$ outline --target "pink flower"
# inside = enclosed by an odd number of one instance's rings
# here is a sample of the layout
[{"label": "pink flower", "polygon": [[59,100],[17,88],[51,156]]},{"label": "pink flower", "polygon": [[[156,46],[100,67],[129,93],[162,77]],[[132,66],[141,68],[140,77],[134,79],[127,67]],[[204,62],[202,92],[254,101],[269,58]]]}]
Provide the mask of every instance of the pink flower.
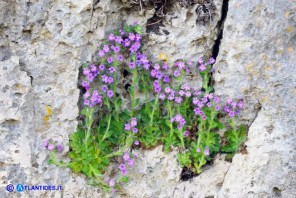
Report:
[{"label": "pink flower", "polygon": [[129,153],[125,153],[123,156],[123,160],[126,161],[130,160],[130,154]]},{"label": "pink flower", "polygon": [[48,146],[48,150],[51,151],[53,151],[55,148],[54,144],[49,144]]}]

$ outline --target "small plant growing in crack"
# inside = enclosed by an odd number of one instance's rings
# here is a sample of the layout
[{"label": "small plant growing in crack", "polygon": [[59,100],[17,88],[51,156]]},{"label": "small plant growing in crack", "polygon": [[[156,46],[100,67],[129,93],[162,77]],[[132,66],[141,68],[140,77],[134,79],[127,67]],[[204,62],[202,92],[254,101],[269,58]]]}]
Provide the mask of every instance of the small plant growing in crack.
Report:
[{"label": "small plant growing in crack", "polygon": [[[82,173],[89,178],[90,184],[99,186],[105,190],[117,191],[123,183],[128,181],[128,170],[135,165],[137,158],[136,148],[150,148],[160,144],[164,144],[164,152],[170,152],[172,147],[179,147],[180,153],[178,157],[181,166],[191,170],[195,173],[200,174],[204,165],[213,158],[215,154],[221,152],[235,153],[246,138],[246,133],[242,126],[237,130],[233,118],[239,115],[243,105],[242,99],[228,99],[223,107],[221,97],[213,94],[213,88],[209,85],[210,77],[215,60],[211,58],[207,61],[200,58],[197,62],[180,60],[171,66],[167,63],[168,56],[160,54],[158,62],[152,62],[149,56],[142,51],[142,28],[138,25],[128,25],[121,29],[109,34],[105,42],[101,43],[98,50],[98,60],[92,64],[83,64],[83,74],[85,78],[82,82],[85,91],[83,95],[84,107],[80,112],[84,119],[70,137],[69,163],[57,160],[55,153],[61,151],[62,147],[48,142],[45,146],[50,152],[50,163],[70,168],[76,173]],[[201,89],[195,88],[184,82],[184,77],[197,66],[204,84]],[[223,145],[219,131],[225,127],[220,121],[218,116],[223,110],[229,116],[231,129],[224,134],[228,144]],[[118,164],[117,168],[110,170],[111,164]],[[122,99],[130,101],[124,104]],[[131,86],[121,86],[125,84]]]}]

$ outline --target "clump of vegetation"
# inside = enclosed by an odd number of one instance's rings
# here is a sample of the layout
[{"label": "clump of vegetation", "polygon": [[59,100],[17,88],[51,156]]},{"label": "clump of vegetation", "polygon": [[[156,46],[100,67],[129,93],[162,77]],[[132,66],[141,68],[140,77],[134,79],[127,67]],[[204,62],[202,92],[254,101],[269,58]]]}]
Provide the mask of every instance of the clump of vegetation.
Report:
[{"label": "clump of vegetation", "polygon": [[[181,166],[197,174],[201,173],[204,165],[220,152],[236,153],[246,138],[246,129],[243,125],[237,129],[233,119],[238,116],[243,108],[243,102],[242,98],[227,99],[225,105],[221,96],[215,95],[209,83],[212,67],[215,62],[213,58],[206,60],[199,58],[197,62],[192,61],[180,60],[173,65],[168,64],[166,55],[160,54],[158,62],[152,62],[147,54],[142,51],[142,28],[138,25],[129,25],[121,29],[109,34],[105,42],[101,43],[97,53],[98,61],[91,64],[83,64],[83,71],[84,79],[81,86],[86,90],[83,95],[84,107],[81,112],[84,119],[75,132],[71,134],[70,141],[69,163],[65,163],[56,159],[54,153],[61,151],[62,147],[47,143],[46,145],[51,152],[50,163],[71,168],[76,173],[82,173],[88,177],[91,185],[97,185],[106,190],[115,190],[128,180],[128,170],[136,164],[137,154],[130,149],[135,148],[150,148],[160,144],[164,144],[164,152],[170,152],[173,147],[179,147],[180,154],[177,156]],[[203,82],[202,90],[195,88],[184,82],[185,75],[197,67]],[[231,129],[225,132],[226,144],[222,144],[221,137],[219,131],[225,127],[220,121],[218,115],[225,115],[229,117]],[[122,84],[122,69],[127,71],[127,81],[130,86],[126,86],[128,96],[124,96],[129,100],[129,105],[123,105]],[[107,169],[111,163],[117,163],[119,167],[115,170],[122,174],[115,178],[107,175]]]}]

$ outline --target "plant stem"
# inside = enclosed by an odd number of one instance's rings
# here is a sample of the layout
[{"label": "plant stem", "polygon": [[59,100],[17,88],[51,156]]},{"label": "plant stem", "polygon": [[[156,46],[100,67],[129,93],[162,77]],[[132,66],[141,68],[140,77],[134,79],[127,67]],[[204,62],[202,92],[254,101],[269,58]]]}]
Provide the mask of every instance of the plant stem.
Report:
[{"label": "plant stem", "polygon": [[135,89],[135,84],[137,72],[136,69],[133,69],[133,75],[132,90],[131,97],[132,103],[131,112],[131,116],[132,118],[134,114],[135,102],[135,94],[136,96]]},{"label": "plant stem", "polygon": [[153,121],[154,115],[155,110],[158,103],[159,94],[158,93],[155,99],[153,107],[152,112],[150,116],[150,125],[151,125]]}]

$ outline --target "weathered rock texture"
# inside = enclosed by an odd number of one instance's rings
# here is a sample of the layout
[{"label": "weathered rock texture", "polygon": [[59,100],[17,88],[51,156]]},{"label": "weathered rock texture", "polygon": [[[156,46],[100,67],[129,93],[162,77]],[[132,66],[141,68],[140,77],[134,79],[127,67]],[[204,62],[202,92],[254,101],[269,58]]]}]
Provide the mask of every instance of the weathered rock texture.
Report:
[{"label": "weathered rock texture", "polygon": [[[79,91],[77,87],[79,68],[81,64],[91,60],[99,41],[103,39],[105,33],[120,27],[125,23],[137,22],[146,27],[148,21],[154,14],[154,8],[132,8],[118,0],[103,0],[99,1],[83,0],[0,0],[0,108],[0,176],[1,180],[0,197],[98,197],[103,196],[98,189],[89,185],[83,176],[73,174],[70,170],[49,165],[47,152],[42,148],[42,140],[49,138],[67,143],[69,134],[74,131],[77,125]],[[216,72],[214,76],[216,93],[231,96],[243,96],[246,100],[246,110],[241,121],[250,124],[249,137],[246,143],[248,154],[237,154],[231,163],[223,161],[223,156],[217,156],[213,166],[208,168],[201,175],[186,182],[179,182],[180,169],[177,164],[175,153],[164,155],[159,147],[151,151],[140,151],[143,155],[131,177],[132,181],[123,188],[125,192],[113,196],[122,197],[279,197],[296,197],[296,167],[295,114],[296,79],[295,75],[296,49],[296,3],[292,0],[230,0],[217,63],[215,64]],[[149,31],[145,38],[147,48],[156,58],[160,52],[168,53],[170,62],[183,58],[188,59],[210,54],[219,33],[219,22],[221,18],[222,0],[214,0],[216,8],[213,14],[213,19],[210,24],[196,23],[197,15],[195,11],[197,5],[185,8],[174,3],[161,23],[159,32]],[[8,183],[16,184],[20,183],[28,185],[63,185],[63,192],[47,191],[18,192],[9,193],[4,189]],[[62,154],[66,157],[68,147]],[[198,77],[188,79],[198,81]],[[224,0],[225,7],[228,1]]]}]

